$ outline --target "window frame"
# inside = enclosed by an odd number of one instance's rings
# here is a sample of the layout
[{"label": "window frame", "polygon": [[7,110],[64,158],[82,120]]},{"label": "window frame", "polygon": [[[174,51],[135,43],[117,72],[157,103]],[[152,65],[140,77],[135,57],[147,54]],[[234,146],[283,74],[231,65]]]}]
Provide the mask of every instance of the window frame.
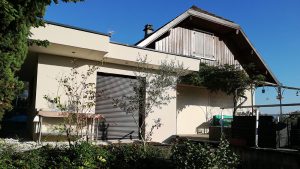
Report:
[{"label": "window frame", "polygon": [[[215,39],[216,39],[213,33],[208,32],[196,29],[193,29],[192,32],[191,37],[192,35],[191,40],[191,50],[192,50],[191,52],[192,56],[193,56],[200,59],[208,60],[212,61],[216,61],[216,46]],[[197,33],[202,33],[203,35],[203,54],[201,55],[196,54],[195,39],[195,34]],[[213,47],[213,53],[212,57],[207,57],[206,54],[205,45],[207,44],[205,40],[205,35],[209,35],[213,37],[212,45]]]}]

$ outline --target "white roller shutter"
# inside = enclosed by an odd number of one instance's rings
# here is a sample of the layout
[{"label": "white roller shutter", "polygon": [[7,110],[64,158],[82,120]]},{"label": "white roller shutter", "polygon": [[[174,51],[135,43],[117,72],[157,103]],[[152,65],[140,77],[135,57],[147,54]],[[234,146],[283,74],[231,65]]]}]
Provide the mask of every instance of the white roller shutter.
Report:
[{"label": "white roller shutter", "polygon": [[[139,138],[139,131],[138,133],[139,127],[135,122],[131,114],[127,114],[118,107],[114,106],[113,99],[120,98],[123,96],[131,96],[135,94],[133,90],[132,84],[136,79],[130,77],[120,76],[105,74],[99,74],[97,77],[97,85],[96,112],[101,114],[105,117],[106,121],[109,125],[107,135],[107,139],[119,139],[133,131],[132,138]],[[135,119],[139,122],[139,113],[137,110],[134,114]]]}]

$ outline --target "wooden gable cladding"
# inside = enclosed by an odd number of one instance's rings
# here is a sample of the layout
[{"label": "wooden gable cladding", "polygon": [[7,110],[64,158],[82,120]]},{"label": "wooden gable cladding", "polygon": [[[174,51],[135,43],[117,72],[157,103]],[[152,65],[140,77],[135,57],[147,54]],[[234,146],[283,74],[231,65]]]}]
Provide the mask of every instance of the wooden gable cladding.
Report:
[{"label": "wooden gable cladding", "polygon": [[218,37],[210,33],[204,32],[197,30],[192,30],[180,27],[175,27],[177,28],[170,29],[168,35],[160,39],[155,42],[155,49],[160,51],[182,55],[195,57],[201,59],[201,62],[210,65],[222,65],[226,64],[235,65],[239,65],[239,63],[234,56],[225,43]]},{"label": "wooden gable cladding", "polygon": [[168,36],[167,36],[162,39],[155,42],[155,49],[161,51],[177,54],[189,56],[192,56],[191,44],[192,40],[191,38],[192,36],[192,31],[180,27],[176,27],[178,28],[171,29]]}]

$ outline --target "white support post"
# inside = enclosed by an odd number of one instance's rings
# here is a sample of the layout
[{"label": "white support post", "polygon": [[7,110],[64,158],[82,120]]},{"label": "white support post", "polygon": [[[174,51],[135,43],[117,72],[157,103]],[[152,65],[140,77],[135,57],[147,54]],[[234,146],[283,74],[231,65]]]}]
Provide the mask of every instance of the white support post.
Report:
[{"label": "white support post", "polygon": [[39,116],[39,131],[38,144],[41,144],[42,130],[42,122],[43,120],[42,116]]},{"label": "white support post", "polygon": [[99,127],[99,119],[96,119],[96,143],[98,140],[99,135],[98,137],[99,133],[98,134]]},{"label": "white support post", "polygon": [[91,140],[95,141],[94,140],[94,127],[95,121],[94,123],[95,119],[96,118],[92,118],[91,127],[91,132],[90,130],[91,136]]},{"label": "white support post", "polygon": [[256,121],[255,136],[255,147],[258,148],[258,134],[259,120],[259,112],[257,109],[256,114]]},{"label": "white support post", "polygon": [[224,127],[223,122],[224,118],[223,113],[223,111],[221,111],[221,137],[223,134],[223,125]]}]

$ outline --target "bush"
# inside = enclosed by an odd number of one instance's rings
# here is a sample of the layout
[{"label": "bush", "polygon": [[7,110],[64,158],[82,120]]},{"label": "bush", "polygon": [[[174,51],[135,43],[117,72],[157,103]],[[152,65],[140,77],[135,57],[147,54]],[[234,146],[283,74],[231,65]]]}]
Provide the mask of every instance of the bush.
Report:
[{"label": "bush", "polygon": [[3,146],[0,149],[0,169],[35,169],[46,168],[44,169],[53,168],[66,168],[70,169],[74,168],[79,169],[103,169],[107,168],[106,164],[108,153],[105,149],[98,146],[95,146],[86,142],[82,142],[73,146],[69,148],[62,148],[46,146],[38,149],[24,152],[17,152],[13,147],[9,146]]},{"label": "bush", "polygon": [[14,156],[14,167],[20,169],[18,168],[29,169],[38,169],[42,168],[47,165],[45,160],[42,156],[42,154],[43,152],[39,149],[35,150],[33,150],[19,153],[15,153]]},{"label": "bush", "polygon": [[139,144],[128,144],[124,145],[118,144],[120,145],[112,145],[108,147],[111,156],[109,158],[108,162],[112,169],[132,169],[153,168],[172,168],[172,166],[171,162],[166,160],[164,157],[165,153],[163,153],[162,149],[154,146],[148,145],[146,145],[146,151],[145,151],[143,146]]},{"label": "bush", "polygon": [[13,147],[5,145],[4,143],[0,143],[0,168],[3,169],[9,168],[13,168],[13,160],[12,156],[13,158],[14,151]]},{"label": "bush", "polygon": [[49,168],[70,168],[72,165],[71,161],[69,157],[68,150],[68,148],[62,148],[54,147],[54,148],[49,146],[45,146],[39,149],[45,153],[43,153],[43,157],[47,162],[47,166],[44,166],[44,168],[48,167]]},{"label": "bush", "polygon": [[86,142],[82,142],[81,144],[76,144],[69,149],[69,155],[73,165],[82,168],[105,168],[106,164],[107,156],[108,156],[108,152],[104,149]]},{"label": "bush", "polygon": [[42,156],[42,151],[38,150],[33,150],[22,152],[17,152],[14,147],[5,145],[2,145],[0,148],[0,169],[20,169],[18,168],[25,169],[29,169],[33,168],[34,169],[38,169],[43,168],[44,165],[45,167],[46,162],[44,158]]},{"label": "bush", "polygon": [[230,169],[238,167],[239,161],[238,156],[229,149],[229,143],[226,139],[222,138],[220,143],[218,147],[214,148],[207,145],[203,145],[199,143],[188,141],[184,142],[184,143],[173,146],[171,159],[175,166],[180,169],[200,169],[198,168],[205,169],[215,168],[222,169]]},{"label": "bush", "polygon": [[200,143],[196,143],[188,141],[187,141],[182,144],[178,144],[173,147],[172,150],[172,154],[171,158],[176,167],[176,168],[185,169],[199,169],[199,168],[203,169],[210,168],[213,166],[211,157],[213,156],[213,152],[210,151],[210,147],[206,145],[201,145]]},{"label": "bush", "polygon": [[169,148],[146,145],[145,149],[141,144],[121,144],[106,146],[98,146],[85,142],[77,143],[69,147],[55,147],[45,146],[39,149],[22,152],[18,152],[14,147],[6,145],[0,142],[0,169],[60,169],[64,168],[73,169],[139,169],[144,168],[167,169],[180,168],[178,169],[219,168],[224,169],[235,168],[238,164],[238,158],[229,148],[229,143],[223,139],[222,140],[218,147],[216,148],[189,141],[173,146],[170,155]]},{"label": "bush", "polygon": [[43,166],[46,168],[65,168],[96,169],[102,169],[106,168],[108,152],[104,149],[98,146],[96,146],[86,142],[81,142],[83,143],[77,143],[69,148],[55,148],[47,147],[47,146],[42,148],[44,152],[46,152],[45,156],[43,157],[45,158],[47,162],[47,166]]},{"label": "bush", "polygon": [[214,164],[218,167],[216,168],[224,169],[228,169],[237,168],[237,167],[239,164],[239,159],[237,155],[232,151],[230,150],[229,143],[227,140],[222,137],[219,145],[214,154],[215,154]]}]

